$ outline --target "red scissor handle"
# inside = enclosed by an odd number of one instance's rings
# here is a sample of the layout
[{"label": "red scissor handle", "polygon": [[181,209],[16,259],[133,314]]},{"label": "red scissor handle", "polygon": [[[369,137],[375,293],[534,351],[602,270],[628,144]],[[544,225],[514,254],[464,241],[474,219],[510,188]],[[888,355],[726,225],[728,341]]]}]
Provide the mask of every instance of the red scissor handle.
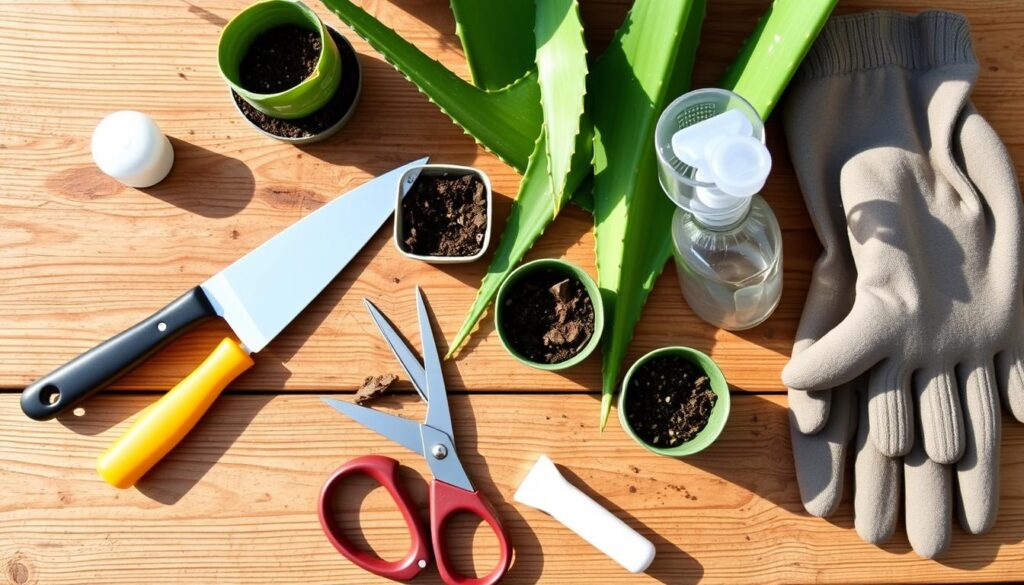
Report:
[{"label": "red scissor handle", "polygon": [[[411,579],[420,573],[429,563],[429,547],[420,518],[415,511],[414,504],[406,491],[398,481],[398,461],[376,454],[356,458],[339,467],[323,486],[319,497],[318,510],[321,527],[334,547],[343,555],[355,564],[372,573],[391,579],[403,581]],[[333,495],[343,479],[354,474],[367,475],[387,489],[402,515],[409,529],[412,543],[409,552],[400,560],[388,562],[366,551],[357,549],[344,535],[334,518]]]},{"label": "red scissor handle", "polygon": [[[450,585],[492,585],[500,581],[510,567],[512,548],[507,535],[491,504],[477,491],[468,491],[435,479],[431,484],[430,495],[431,536],[436,563],[443,581]],[[467,513],[478,517],[488,524],[497,537],[500,550],[500,558],[494,569],[488,574],[479,578],[469,578],[454,572],[447,554],[444,533],[446,523],[451,517],[461,512]]]}]

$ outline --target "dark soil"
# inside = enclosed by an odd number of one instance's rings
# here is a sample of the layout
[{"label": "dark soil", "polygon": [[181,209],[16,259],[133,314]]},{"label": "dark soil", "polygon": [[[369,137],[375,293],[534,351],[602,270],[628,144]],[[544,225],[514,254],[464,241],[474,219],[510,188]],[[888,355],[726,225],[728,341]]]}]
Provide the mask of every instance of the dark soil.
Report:
[{"label": "dark soil", "polygon": [[274,27],[256,36],[239,65],[240,86],[253,93],[270,94],[278,93],[296,86],[312,74],[319,59],[322,46],[318,32],[291,24]]},{"label": "dark soil", "polygon": [[[338,89],[330,101],[321,109],[303,118],[286,120],[268,116],[254,108],[232,90],[232,96],[244,116],[261,129],[273,135],[285,138],[303,138],[316,135],[332,127],[338,122],[354,107],[359,91],[360,80],[359,65],[355,52],[346,40],[336,30],[328,29],[338,48],[341,59],[342,75]],[[243,87],[248,88],[243,81]]]},{"label": "dark soil", "polygon": [[706,426],[718,396],[712,391],[710,380],[700,367],[682,356],[660,356],[647,361],[636,370],[630,380],[625,403],[629,425],[640,438],[647,443],[659,447],[673,447],[693,439]]},{"label": "dark soil", "polygon": [[487,208],[485,183],[475,174],[445,174],[436,175],[420,175],[402,201],[402,240],[404,251],[423,256],[462,257],[476,255],[482,248],[487,226]]},{"label": "dark soil", "polygon": [[595,316],[593,303],[582,283],[574,277],[556,269],[540,269],[524,275],[511,285],[503,300],[501,323],[506,341],[517,353],[533,362],[551,364],[563,362],[579,354],[591,339],[595,326]]}]

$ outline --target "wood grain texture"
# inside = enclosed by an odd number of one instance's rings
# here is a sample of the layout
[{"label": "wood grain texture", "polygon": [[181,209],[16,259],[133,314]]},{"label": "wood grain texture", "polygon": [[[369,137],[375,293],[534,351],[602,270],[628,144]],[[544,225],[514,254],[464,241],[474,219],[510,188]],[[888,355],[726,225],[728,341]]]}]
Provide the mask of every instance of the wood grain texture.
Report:
[{"label": "wood grain texture", "polygon": [[[240,0],[116,2],[19,0],[0,4],[0,78],[5,104],[0,110],[0,278],[9,285],[0,289],[0,387],[18,388],[147,315],[324,202],[380,172],[426,152],[441,161],[477,165],[490,174],[497,192],[496,226],[500,228],[520,179],[513,171],[479,148],[362,41],[353,38],[366,74],[362,103],[348,128],[327,143],[301,148],[276,143],[253,132],[235,113],[214,65],[217,36],[225,21],[245,3]],[[440,268],[402,259],[392,248],[385,228],[333,285],[271,345],[237,387],[264,390],[352,388],[362,376],[378,372],[388,355],[368,325],[359,300],[368,295],[404,323],[411,314],[411,288],[420,283],[432,297],[444,337],[451,338],[472,301],[486,263]],[[712,352],[738,390],[781,391],[779,372],[789,352],[813,260],[818,250],[785,150],[777,118],[768,128],[778,164],[765,192],[785,231],[785,294],[779,311],[762,327],[736,335],[702,324],[682,302],[671,265],[657,284],[627,360],[660,345],[682,343]],[[962,0],[940,4],[969,14],[983,71],[974,98],[1020,161],[1024,161],[1024,126],[1016,118],[1024,82],[1023,8],[1013,1],[974,3]],[[91,129],[106,112],[124,108],[142,109],[155,117],[174,142],[178,161],[169,179],[145,192],[124,187],[98,173],[87,152]],[[599,385],[599,361],[596,357],[566,376],[525,369],[501,350],[488,317],[462,357],[451,366],[453,388],[504,390],[595,390]],[[465,76],[466,69],[444,0],[378,0],[361,4],[419,46]],[[696,74],[697,85],[713,84],[768,3],[764,0],[723,0],[710,3]],[[213,325],[184,338],[117,385],[123,388],[166,389],[206,356],[226,328]],[[591,221],[583,211],[570,208],[542,238],[529,257],[562,256],[594,272]],[[609,38],[629,3],[621,0],[587,0],[582,9],[595,53]],[[843,12],[895,6],[879,0],[842,3]],[[931,4],[914,0],[899,6],[917,11]],[[315,5],[327,22],[338,25],[337,18]]]},{"label": "wood grain texture", "polygon": [[[142,318],[334,196],[399,163],[429,152],[437,160],[478,165],[490,174],[497,192],[496,227],[501,227],[519,176],[478,147],[360,40],[353,38],[366,74],[360,110],[342,134],[324,144],[300,148],[279,144],[252,132],[235,113],[217,73],[214,57],[218,31],[243,2],[160,0],[138,5],[125,2],[5,2],[0,7],[0,76],[6,102],[0,114],[0,163],[6,171],[0,186],[0,276],[11,285],[0,291],[0,387],[18,388]],[[411,315],[411,287],[421,283],[431,295],[442,331],[450,339],[470,305],[486,263],[441,268],[405,260],[395,253],[384,228],[354,263],[258,358],[258,365],[236,385],[252,390],[352,388],[366,374],[376,373],[388,353],[370,329],[359,300],[368,295],[400,319]],[[779,310],[764,326],[739,334],[718,331],[697,319],[682,301],[671,265],[656,285],[627,361],[663,344],[686,344],[711,352],[739,390],[777,391],[818,247],[802,204],[777,119],[769,130],[778,164],[765,192],[785,231],[785,294]],[[959,2],[944,3],[970,15],[983,71],[974,99],[1020,160],[1024,160],[1024,127],[1014,120],[1016,98],[1024,88],[1019,57],[1024,50],[1015,24],[1024,26],[1024,11],[1014,2]],[[144,191],[123,187],[99,173],[88,156],[88,139],[94,125],[107,111],[138,108],[154,116],[174,142],[178,162],[167,181]],[[566,376],[523,369],[500,348],[488,317],[453,367],[452,388],[507,390],[594,390],[599,387],[599,361],[596,357]],[[376,1],[362,4],[422,48],[465,76],[466,70],[449,12],[441,0]],[[767,4],[763,1],[733,0],[710,3],[696,75],[697,85],[713,84]],[[180,340],[117,385],[122,388],[167,389],[199,362],[227,329],[212,325]],[[570,208],[540,241],[529,257],[563,256],[594,272],[591,220],[583,211]],[[595,49],[606,43],[629,3],[591,0],[582,6]],[[843,3],[846,11],[889,6],[880,1]],[[908,2],[908,11],[926,7],[923,2]],[[339,21],[317,5],[328,23]]]},{"label": "wood grain texture", "polygon": [[[951,552],[941,563],[917,558],[900,530],[882,549],[861,542],[854,531],[849,503],[830,521],[812,518],[802,511],[792,470],[784,397],[738,395],[727,431],[708,452],[682,461],[658,457],[639,448],[615,425],[600,436],[592,426],[594,401],[590,396],[535,395],[510,398],[500,395],[453,397],[452,409],[459,454],[475,483],[497,507],[516,548],[515,564],[506,583],[690,583],[702,579],[708,583],[855,582],[954,582],[1018,578],[1024,565],[1024,483],[1024,427],[1007,422],[1003,450],[1002,506],[995,530],[979,538],[956,531]],[[300,583],[368,583],[378,581],[337,555],[320,531],[314,506],[319,488],[333,469],[354,456],[375,452],[397,458],[418,502],[425,502],[428,476],[423,460],[332,411],[312,395],[224,397],[187,439],[136,488],[120,492],[103,483],[92,470],[96,458],[152,395],[107,396],[90,404],[83,417],[37,424],[23,419],[13,395],[0,395],[0,423],[6,434],[0,445],[0,564],[0,582],[25,584]],[[512,501],[516,487],[540,453],[547,453],[574,481],[657,545],[657,557],[648,575],[631,575],[548,517]],[[346,534],[368,543],[386,558],[397,558],[408,544],[404,524],[383,491],[355,480],[338,501]],[[490,534],[469,522],[458,524],[451,540],[459,566],[486,571],[497,552]],[[424,413],[419,403],[393,399],[377,407],[412,418]],[[434,568],[417,583],[438,583]],[[475,542],[475,560],[467,553]]]},{"label": "wood grain texture", "polygon": [[[375,583],[332,550],[318,528],[313,502],[327,474],[347,458],[374,451],[399,458],[420,502],[425,500],[424,462],[322,406],[314,395],[275,392],[352,389],[364,375],[399,370],[358,301],[369,296],[417,343],[412,288],[424,286],[445,337],[453,336],[472,300],[486,262],[454,267],[430,266],[402,259],[393,249],[386,227],[310,308],[258,357],[258,365],[221,399],[195,431],[134,490],[119,492],[102,483],[93,470],[95,458],[156,395],[130,392],[90,400],[83,416],[37,424],[20,414],[15,390],[139,320],[304,215],[379,172],[427,153],[437,161],[476,165],[489,173],[496,190],[496,227],[500,228],[518,186],[519,176],[478,147],[364,43],[349,33],[365,71],[361,106],[349,126],[327,143],[297,148],[262,138],[237,117],[215,67],[219,30],[246,0],[12,0],[0,2],[0,277],[0,390],[0,530],[0,582],[25,584],[100,583]],[[765,192],[784,229],[785,293],[779,310],[763,327],[736,335],[702,324],[683,303],[671,264],[656,285],[627,359],[668,343],[690,345],[712,353],[737,391],[732,420],[715,448],[684,462],[658,458],[633,445],[614,424],[602,435],[595,428],[600,361],[595,357],[567,374],[543,373],[520,366],[501,349],[488,318],[459,359],[445,366],[450,388],[498,392],[453,398],[457,439],[471,476],[496,504],[509,526],[518,554],[511,583],[857,582],[1019,580],[1024,573],[1024,429],[1008,422],[1004,433],[1002,506],[996,530],[979,538],[956,532],[952,552],[940,563],[916,558],[901,532],[883,549],[866,545],[854,534],[849,503],[829,522],[808,517],[801,508],[792,467],[783,397],[742,394],[780,391],[779,373],[789,353],[814,259],[819,251],[775,116],[767,125],[776,166]],[[1014,0],[843,0],[837,10],[949,8],[968,14],[982,71],[973,98],[1020,164],[1024,164],[1024,124],[1018,115],[1024,83],[1024,5]],[[544,515],[511,503],[515,487],[539,453],[547,453],[613,511],[656,543],[659,557],[649,575],[632,577]],[[103,114],[128,107],[152,114],[175,144],[176,166],[167,181],[143,191],[120,186],[94,169],[88,150],[90,133]],[[360,4],[461,75],[467,71],[445,0],[360,0]],[[712,86],[768,4],[767,0],[710,1],[694,84]],[[119,389],[164,390],[190,371],[228,330],[217,323],[187,335],[117,385]],[[355,481],[341,521],[386,557],[402,553],[403,526],[380,490]],[[568,208],[528,257],[562,256],[594,273],[591,219],[579,209]],[[594,55],[607,42],[629,4],[628,0],[583,0],[582,11]],[[453,535],[457,542],[477,544],[477,568],[486,569],[488,535],[462,522]],[[406,417],[423,413],[408,396],[388,402]],[[309,2],[330,24],[341,26],[319,3]],[[474,566],[468,554],[458,555],[460,566]],[[439,582],[432,568],[420,582]]]}]

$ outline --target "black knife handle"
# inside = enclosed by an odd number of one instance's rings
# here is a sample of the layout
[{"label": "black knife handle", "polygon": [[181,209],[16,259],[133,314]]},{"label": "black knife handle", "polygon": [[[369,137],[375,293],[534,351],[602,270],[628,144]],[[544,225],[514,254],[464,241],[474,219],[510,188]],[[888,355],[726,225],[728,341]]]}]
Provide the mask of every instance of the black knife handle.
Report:
[{"label": "black knife handle", "polygon": [[163,346],[194,326],[217,315],[214,308],[201,288],[197,286],[140,323],[93,348],[28,386],[22,393],[21,405],[25,414],[34,420],[49,420],[72,408],[97,391],[104,388],[135,367]]}]

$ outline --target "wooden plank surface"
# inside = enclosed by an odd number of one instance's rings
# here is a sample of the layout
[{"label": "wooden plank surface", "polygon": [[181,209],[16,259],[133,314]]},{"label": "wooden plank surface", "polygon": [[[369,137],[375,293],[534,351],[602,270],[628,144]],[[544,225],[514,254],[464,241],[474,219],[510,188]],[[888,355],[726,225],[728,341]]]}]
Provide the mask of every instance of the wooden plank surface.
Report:
[{"label": "wooden plank surface", "polygon": [[[1024,426],[1007,424],[1003,452],[1002,507],[996,529],[980,538],[956,531],[951,553],[941,562],[921,560],[909,548],[901,530],[885,548],[866,545],[854,533],[849,504],[828,523],[803,514],[792,470],[783,397],[738,396],[726,434],[709,451],[681,462],[638,450],[616,425],[600,436],[592,426],[594,401],[590,396],[455,396],[452,409],[460,455],[477,487],[496,505],[516,548],[515,564],[505,583],[708,583],[795,582],[955,582],[1019,578],[1024,561],[1024,482]],[[0,559],[7,564],[0,576],[18,584],[324,583],[368,583],[377,581],[336,554],[319,529],[314,503],[323,480],[343,461],[370,452],[398,458],[418,501],[425,501],[424,462],[324,406],[315,396],[231,396],[219,401],[202,425],[134,490],[117,491],[103,483],[92,470],[95,457],[119,433],[150,396],[109,396],[95,402],[81,418],[26,426],[13,395],[0,396],[0,428],[24,429],[1,443]],[[512,502],[513,491],[540,453],[547,453],[572,479],[654,543],[659,551],[648,575],[631,575],[542,513]],[[365,538],[384,558],[398,558],[407,547],[404,525],[382,490],[354,481],[339,501],[340,519],[353,539]],[[460,522],[451,546],[475,542],[477,559],[470,561],[463,548],[456,548],[459,567],[487,571],[496,551],[486,529]],[[417,402],[391,402],[404,417],[423,413]],[[431,568],[418,583],[439,582]]]},{"label": "wooden plank surface", "polygon": [[[440,161],[477,165],[490,175],[496,190],[496,228],[500,228],[520,178],[479,148],[363,42],[350,33],[365,72],[361,109],[342,133],[324,144],[297,148],[262,138],[236,116],[215,66],[216,36],[245,0],[11,0],[0,3],[0,276],[0,472],[0,583],[373,583],[333,551],[317,527],[313,505],[319,486],[333,468],[353,456],[373,451],[396,456],[416,470],[404,473],[412,481],[425,471],[421,461],[321,406],[310,390],[350,390],[365,375],[398,369],[358,303],[364,295],[375,300],[416,342],[412,287],[425,287],[445,337],[451,338],[471,302],[486,262],[454,267],[430,266],[402,259],[393,249],[386,227],[321,298],[258,357],[259,364],[220,400],[200,427],[135,490],[116,492],[94,476],[94,459],[155,394],[131,392],[91,400],[83,416],[45,424],[28,421],[16,407],[20,387],[148,314],[305,214],[375,174],[425,153]],[[980,538],[956,533],[953,550],[941,563],[918,559],[899,534],[883,549],[866,545],[854,534],[849,504],[828,522],[803,514],[796,489],[782,397],[755,393],[780,391],[779,373],[787,358],[818,245],[807,219],[776,116],[768,125],[776,167],[765,193],[784,229],[785,291],[781,307],[764,326],[736,335],[701,323],[682,302],[671,264],[657,284],[627,359],[659,346],[684,343],[712,353],[738,393],[727,432],[713,450],[684,462],[653,457],[629,442],[614,423],[604,435],[596,432],[598,357],[563,375],[526,369],[504,354],[488,319],[459,359],[445,366],[450,388],[488,393],[453,398],[459,444],[472,474],[509,523],[519,555],[509,582],[853,582],[1012,580],[1024,577],[1024,431],[1008,423],[1004,438],[1002,508],[996,530]],[[1019,165],[1024,163],[1024,124],[1018,115],[1024,84],[1024,5],[1014,0],[843,0],[837,10],[952,8],[968,14],[982,71],[973,100],[1006,142]],[[567,468],[577,482],[600,490],[601,501],[658,544],[659,557],[649,576],[631,577],[545,516],[512,503],[510,495],[537,455],[545,451]],[[127,107],[153,114],[175,145],[176,165],[168,180],[145,192],[120,186],[96,171],[87,152],[92,128],[104,114]],[[360,4],[461,75],[467,72],[445,0],[359,0]],[[698,86],[712,85],[768,4],[768,0],[712,0],[695,73]],[[198,363],[227,330],[216,323],[184,337],[117,385],[117,389],[165,390]],[[569,207],[529,256],[562,256],[594,273],[591,220],[583,211]],[[354,485],[366,539],[384,555],[400,553],[401,526],[380,492]],[[583,14],[595,54],[620,21],[628,0],[583,0]],[[486,545],[487,535],[461,524],[457,538]],[[330,24],[341,26],[319,3],[309,2]],[[423,411],[397,398],[406,417]],[[342,520],[358,534],[353,512]]]},{"label": "wooden plank surface", "polygon": [[[469,139],[373,51],[351,33],[365,71],[365,85],[359,111],[342,134],[324,144],[298,148],[267,139],[250,130],[233,109],[215,65],[216,40],[223,23],[245,3],[239,1],[152,0],[140,5],[124,2],[19,0],[0,4],[0,78],[5,104],[0,110],[0,159],[6,171],[0,186],[0,276],[11,285],[0,291],[0,387],[20,387],[142,318],[318,206],[373,175],[426,152],[441,161],[478,165],[491,175],[498,196],[495,226],[500,228],[519,177]],[[371,329],[358,300],[368,295],[401,320],[411,315],[411,287],[418,282],[431,294],[443,334],[450,340],[471,303],[486,262],[453,267],[429,266],[399,257],[384,228],[354,263],[263,354],[239,385],[258,390],[350,388],[388,356]],[[627,360],[663,344],[686,344],[711,352],[737,389],[781,391],[778,373],[788,354],[813,260],[819,250],[803,206],[776,118],[768,127],[777,164],[765,193],[785,231],[785,294],[779,310],[763,327],[737,334],[717,330],[696,319],[682,300],[671,265],[657,283]],[[974,99],[1020,160],[1024,161],[1024,125],[1014,119],[1024,84],[1020,27],[1024,25],[1024,8],[1012,1],[975,3],[964,1],[940,3],[970,15],[983,70]],[[145,192],[125,187],[103,176],[90,161],[88,146],[91,130],[104,113],[126,107],[150,112],[174,141],[178,161],[169,179]],[[501,349],[488,317],[454,367],[453,388],[504,390],[595,390],[599,385],[599,358],[563,375],[523,369]],[[369,10],[456,71],[465,74],[465,65],[444,0],[364,1]],[[768,3],[764,0],[711,1],[696,71],[697,85],[712,85]],[[214,324],[184,338],[117,385],[122,388],[167,389],[194,366],[228,330]],[[563,256],[594,272],[591,220],[585,212],[570,208],[542,238],[529,257]],[[595,47],[607,39],[629,2],[594,1],[582,4]],[[845,12],[892,5],[880,0],[843,3]],[[902,9],[919,10],[929,3],[901,2]],[[328,23],[339,21],[317,4]]]}]

